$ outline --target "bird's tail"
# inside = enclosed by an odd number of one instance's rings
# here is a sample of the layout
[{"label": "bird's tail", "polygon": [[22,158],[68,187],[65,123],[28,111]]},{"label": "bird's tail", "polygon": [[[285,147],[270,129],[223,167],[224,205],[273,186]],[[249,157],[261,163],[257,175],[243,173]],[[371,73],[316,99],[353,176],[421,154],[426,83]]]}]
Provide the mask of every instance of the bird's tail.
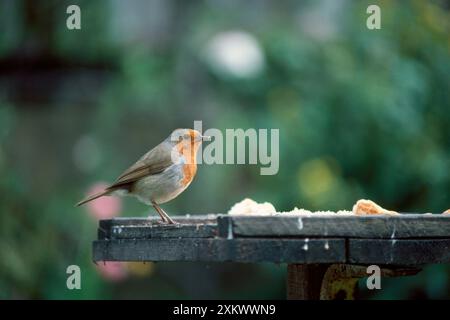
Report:
[{"label": "bird's tail", "polygon": [[89,196],[76,204],[76,206],[80,206],[86,203],[96,199],[103,196],[107,195],[112,191],[110,190],[105,190],[103,191],[102,191],[93,195]]}]

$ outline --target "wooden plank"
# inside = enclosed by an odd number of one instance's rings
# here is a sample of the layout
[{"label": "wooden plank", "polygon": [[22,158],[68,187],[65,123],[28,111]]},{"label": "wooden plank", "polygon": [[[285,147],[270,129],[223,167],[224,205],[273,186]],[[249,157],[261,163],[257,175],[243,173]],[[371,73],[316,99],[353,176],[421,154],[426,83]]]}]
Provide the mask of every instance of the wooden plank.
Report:
[{"label": "wooden plank", "polygon": [[211,238],[217,236],[217,225],[209,224],[196,224],[194,225],[182,225],[184,226],[176,225],[145,226],[115,226],[110,229],[108,234],[104,235],[104,237],[98,239],[139,239],[162,238]]},{"label": "wooden plank", "polygon": [[[367,269],[368,265],[338,264],[333,264],[328,268],[323,276],[320,292],[320,299],[323,300],[353,300],[355,297],[355,293],[359,279],[362,278],[368,277]],[[413,268],[397,267],[393,266],[388,268],[384,267],[380,268],[381,277],[388,277],[409,276],[414,275],[421,271],[421,269]]]},{"label": "wooden plank", "polygon": [[225,238],[231,229],[234,237],[341,237],[364,238],[387,239],[394,238],[398,239],[407,238],[450,238],[450,215],[438,215],[406,214],[397,216],[301,216],[222,216],[218,217],[218,227],[220,236]]},{"label": "wooden plank", "polygon": [[328,264],[288,264],[287,273],[287,299],[292,300],[319,300],[320,296],[322,280],[325,273],[329,266]]},{"label": "wooden plank", "polygon": [[[116,217],[118,218],[99,220],[99,226],[104,229],[110,228],[114,226],[123,226],[128,225],[139,226],[158,225],[162,225],[161,218],[157,216],[153,216],[149,217],[131,217],[133,218],[125,217]],[[175,222],[179,222],[181,224],[213,223],[217,223],[217,217],[220,215],[212,214],[208,214],[206,215],[181,215],[177,216],[175,215],[171,216]]]},{"label": "wooden plank", "polygon": [[160,218],[119,218],[104,220],[100,220],[98,231],[98,239],[137,239],[160,238],[189,238],[196,237],[200,238],[209,237],[215,237],[217,234],[217,229],[216,216],[209,215],[205,216],[181,216],[173,219],[178,223],[174,225],[162,223]]},{"label": "wooden plank", "polygon": [[209,261],[258,262],[291,263],[343,263],[345,259],[345,239],[339,239],[248,239],[202,239],[189,238],[185,239],[159,239],[137,240],[126,239],[118,240],[99,240],[93,242],[93,261]]},{"label": "wooden plank", "polygon": [[439,263],[450,263],[450,239],[414,239],[400,240],[394,239],[390,240],[370,239],[348,239],[348,262],[356,264],[376,264],[383,265],[418,266],[426,264]]}]

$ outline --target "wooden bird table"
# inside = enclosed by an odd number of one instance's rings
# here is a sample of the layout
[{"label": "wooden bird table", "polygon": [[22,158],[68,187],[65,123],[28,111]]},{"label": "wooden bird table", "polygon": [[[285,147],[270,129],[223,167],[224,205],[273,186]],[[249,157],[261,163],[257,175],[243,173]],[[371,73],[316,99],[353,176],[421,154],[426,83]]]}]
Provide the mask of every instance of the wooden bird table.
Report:
[{"label": "wooden bird table", "polygon": [[105,261],[188,261],[257,263],[261,262],[288,263],[287,288],[287,299],[352,299],[358,279],[369,276],[366,266],[377,265],[381,268],[381,276],[402,276],[416,274],[425,264],[450,263],[450,215],[403,214],[396,216],[338,216],[334,215],[322,216],[237,216],[221,215],[185,216],[175,217],[176,225],[161,224],[159,218],[120,218],[99,221],[98,239],[93,242],[93,258],[94,262]]}]

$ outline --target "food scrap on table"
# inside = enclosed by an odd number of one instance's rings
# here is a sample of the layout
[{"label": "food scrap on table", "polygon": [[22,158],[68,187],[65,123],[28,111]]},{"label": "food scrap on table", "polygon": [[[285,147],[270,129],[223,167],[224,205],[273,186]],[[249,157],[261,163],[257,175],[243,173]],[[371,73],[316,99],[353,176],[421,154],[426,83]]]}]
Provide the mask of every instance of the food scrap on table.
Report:
[{"label": "food scrap on table", "polygon": [[351,211],[347,210],[331,211],[312,211],[295,207],[293,210],[284,212],[278,212],[270,202],[258,203],[251,199],[247,198],[231,206],[233,207],[228,212],[229,215],[251,215],[266,216],[289,215],[362,215],[395,215],[399,214],[398,212],[385,209],[380,206],[371,200],[361,199],[356,202]]},{"label": "food scrap on table", "polygon": [[352,210],[355,215],[373,215],[380,214],[395,215],[399,214],[398,212],[394,211],[387,210],[378,205],[374,202],[370,200],[363,199],[359,199],[353,207],[353,210]]}]

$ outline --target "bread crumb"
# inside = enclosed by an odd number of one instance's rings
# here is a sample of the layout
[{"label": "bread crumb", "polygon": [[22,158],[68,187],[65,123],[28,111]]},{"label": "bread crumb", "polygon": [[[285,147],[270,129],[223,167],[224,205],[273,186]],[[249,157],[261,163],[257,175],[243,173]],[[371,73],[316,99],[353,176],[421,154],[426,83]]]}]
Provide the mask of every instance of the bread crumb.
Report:
[{"label": "bread crumb", "polygon": [[353,210],[352,210],[355,215],[375,215],[380,214],[395,215],[399,214],[398,212],[387,210],[378,205],[374,202],[370,200],[363,199],[359,199],[353,207]]},{"label": "bread crumb", "polygon": [[266,216],[267,215],[274,215],[276,212],[276,210],[272,204],[268,202],[258,203],[251,199],[247,198],[239,202],[232,206],[228,213],[230,215],[249,215],[249,214]]},{"label": "bread crumb", "polygon": [[305,216],[314,215],[341,215],[353,215],[353,211],[342,210],[336,211],[338,212],[332,211],[312,211],[304,209],[299,209],[295,207],[293,210],[285,212],[281,212],[278,214],[287,215],[307,215]]},{"label": "bread crumb", "polygon": [[324,215],[353,215],[353,211],[341,210],[336,212],[330,211],[311,211],[303,209],[298,209],[296,206],[293,210],[284,212],[277,212],[275,208],[271,203],[267,202],[262,203],[258,203],[251,199],[247,198],[232,206],[228,213],[230,215],[248,215],[269,216],[288,215],[295,216]]},{"label": "bread crumb", "polygon": [[[290,216],[312,216],[349,215],[378,215],[382,214],[391,215],[395,215],[399,214],[399,212],[387,210],[370,200],[362,199],[358,200],[354,206],[352,211],[347,210],[331,211],[312,211],[304,209],[300,209],[296,207],[292,211],[277,212],[274,206],[269,202],[259,203],[251,199],[247,198],[231,206],[233,207],[228,212],[229,215],[246,215],[269,216],[289,215]],[[450,214],[450,209],[443,213]]]}]

